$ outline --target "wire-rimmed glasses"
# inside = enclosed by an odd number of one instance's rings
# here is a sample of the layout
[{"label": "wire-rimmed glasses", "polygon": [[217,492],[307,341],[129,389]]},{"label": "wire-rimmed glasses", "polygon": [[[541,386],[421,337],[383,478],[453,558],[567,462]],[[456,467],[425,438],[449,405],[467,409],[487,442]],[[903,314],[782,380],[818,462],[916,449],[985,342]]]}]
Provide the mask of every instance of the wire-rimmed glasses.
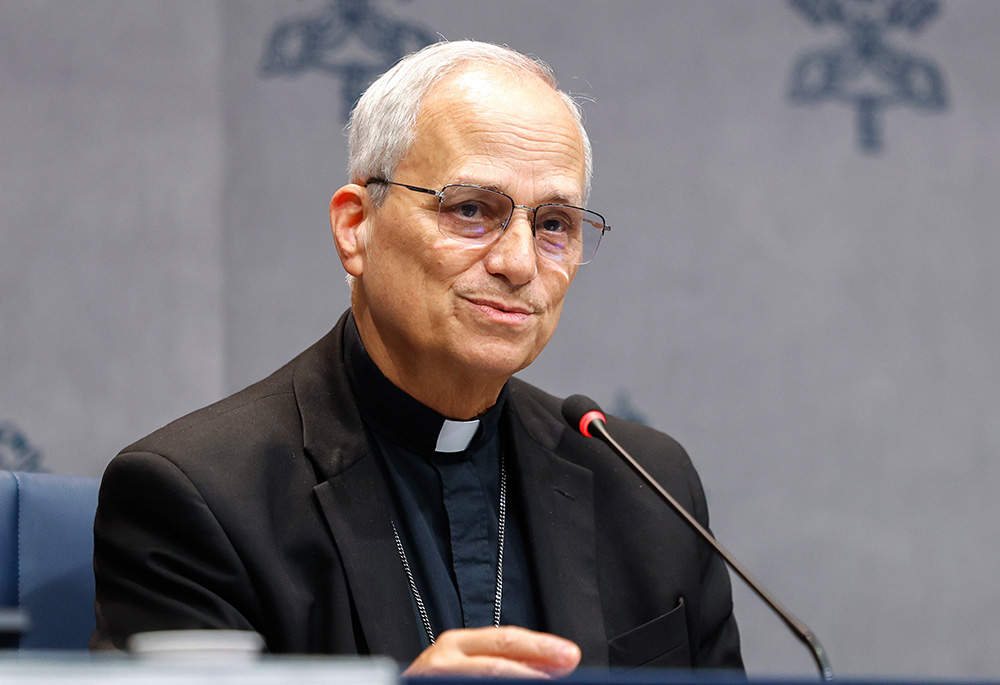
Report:
[{"label": "wire-rimmed glasses", "polygon": [[438,229],[447,237],[473,244],[487,245],[497,240],[509,224],[516,206],[525,209],[533,215],[532,228],[536,250],[540,256],[562,263],[579,265],[589,263],[596,253],[604,233],[610,230],[602,215],[587,209],[563,204],[547,203],[533,208],[516,204],[510,196],[498,191],[468,184],[448,184],[439,191],[376,178],[366,181],[365,186],[375,183],[397,186],[413,191],[436,196],[438,200]]}]

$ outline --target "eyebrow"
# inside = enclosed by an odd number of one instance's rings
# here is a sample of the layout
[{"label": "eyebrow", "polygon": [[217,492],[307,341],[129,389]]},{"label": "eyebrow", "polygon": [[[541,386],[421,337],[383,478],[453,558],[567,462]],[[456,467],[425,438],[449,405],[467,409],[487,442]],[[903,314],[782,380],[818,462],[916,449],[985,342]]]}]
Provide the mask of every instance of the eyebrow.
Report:
[{"label": "eyebrow", "polygon": [[571,206],[582,206],[582,198],[574,199],[561,194],[552,195],[549,200],[541,204],[561,204]]},{"label": "eyebrow", "polygon": [[[582,198],[574,200],[568,196],[558,192],[556,192],[550,195],[536,206],[547,204],[561,204],[569,206],[578,206],[582,207]],[[505,188],[495,183],[480,183],[473,180],[461,180],[454,183],[465,185],[474,185],[481,188],[505,194],[512,197],[511,193]]]}]

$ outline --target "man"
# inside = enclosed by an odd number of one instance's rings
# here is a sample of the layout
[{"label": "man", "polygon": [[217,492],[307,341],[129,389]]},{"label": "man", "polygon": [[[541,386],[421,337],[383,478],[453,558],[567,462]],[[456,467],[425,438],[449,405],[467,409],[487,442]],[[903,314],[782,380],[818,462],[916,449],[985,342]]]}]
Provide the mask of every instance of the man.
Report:
[{"label": "man", "polygon": [[[590,179],[590,147],[577,110],[545,66],[505,48],[466,42],[440,43],[408,57],[370,87],[352,113],[350,183],[335,192],[330,211],[335,245],[352,287],[351,309],[325,338],[267,379],[158,431],[119,453],[105,474],[95,531],[98,624],[92,645],[121,648],[131,633],[160,629],[226,628],[258,631],[273,652],[385,654],[409,665],[408,674],[455,672],[520,676],[565,674],[583,665],[741,668],[726,569],[691,531],[602,445],[574,433],[559,417],[561,401],[510,377],[535,359],[556,328],[564,296],[579,266],[591,258],[605,229],[604,219],[584,208]],[[690,462],[676,443],[658,432],[611,418],[610,427],[680,501],[707,524],[704,494]]]}]

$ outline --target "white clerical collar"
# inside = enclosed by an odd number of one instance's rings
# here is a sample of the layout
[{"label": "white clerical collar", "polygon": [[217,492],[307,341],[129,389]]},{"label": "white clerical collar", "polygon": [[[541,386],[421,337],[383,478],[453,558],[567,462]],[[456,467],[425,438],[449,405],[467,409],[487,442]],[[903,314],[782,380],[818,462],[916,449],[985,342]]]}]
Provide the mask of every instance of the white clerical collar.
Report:
[{"label": "white clerical collar", "polygon": [[475,419],[468,421],[456,421],[445,419],[438,436],[435,451],[445,453],[455,453],[465,451],[475,436],[480,424],[480,419]]}]

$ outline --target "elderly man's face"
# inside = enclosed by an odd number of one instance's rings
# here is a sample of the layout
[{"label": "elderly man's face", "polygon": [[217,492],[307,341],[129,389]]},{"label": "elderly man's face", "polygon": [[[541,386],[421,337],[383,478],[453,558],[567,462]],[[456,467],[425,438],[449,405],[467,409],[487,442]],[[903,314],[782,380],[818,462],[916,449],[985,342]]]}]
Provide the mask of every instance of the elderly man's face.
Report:
[{"label": "elderly man's face", "polygon": [[[367,241],[360,283],[374,327],[366,340],[373,355],[390,377],[405,378],[431,370],[442,379],[461,376],[473,384],[504,380],[533,361],[554,333],[564,298],[577,269],[540,256],[535,252],[529,213],[516,208],[513,220],[498,241],[488,246],[473,246],[445,237],[437,228],[437,198],[390,185],[387,201],[366,218]],[[556,93],[538,79],[480,68],[455,74],[436,86],[425,99],[418,122],[416,143],[397,168],[393,181],[437,190],[450,183],[466,183],[497,189],[511,196],[518,205],[535,206],[549,201],[582,206],[585,180],[584,146],[573,117]]]}]

